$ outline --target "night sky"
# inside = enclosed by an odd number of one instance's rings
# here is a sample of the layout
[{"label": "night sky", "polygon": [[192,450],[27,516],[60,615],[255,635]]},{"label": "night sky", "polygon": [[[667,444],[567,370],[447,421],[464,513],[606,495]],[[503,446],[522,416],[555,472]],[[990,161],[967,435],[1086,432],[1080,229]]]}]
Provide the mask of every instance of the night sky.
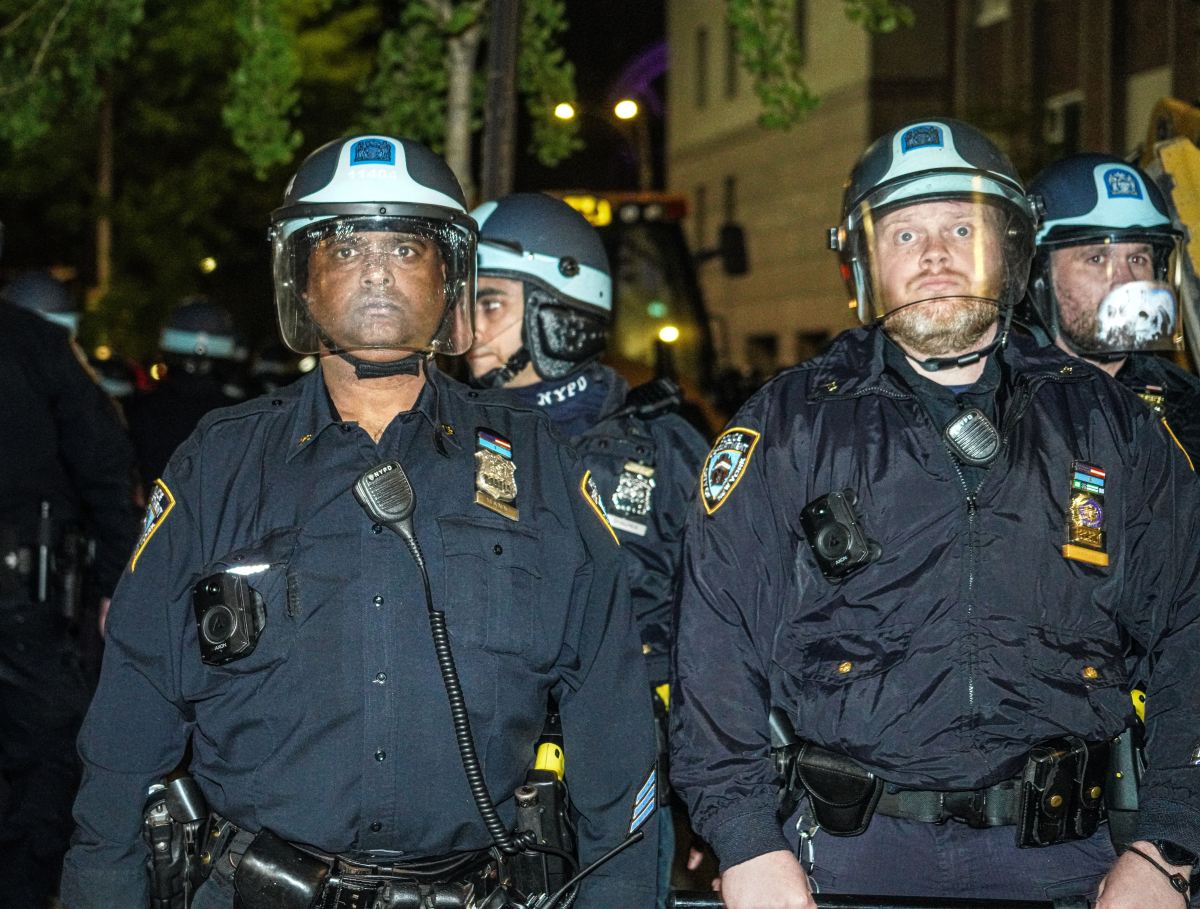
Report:
[{"label": "night sky", "polygon": [[[581,121],[581,136],[587,147],[554,168],[543,167],[525,153],[529,140],[526,128],[519,133],[516,178],[517,190],[582,188],[597,189],[636,189],[637,171],[633,148],[625,128],[611,114],[612,103],[629,92],[629,81],[621,82],[622,73],[647,53],[662,45],[665,33],[665,4],[652,0],[566,0],[569,29],[563,37],[565,51],[576,67],[579,108],[584,112]],[[660,105],[665,99],[665,77],[659,77],[650,84],[660,106],[657,115],[649,110],[654,100],[638,98],[644,114],[650,116],[651,144],[655,151],[655,179],[660,186],[662,178],[663,113]]]}]

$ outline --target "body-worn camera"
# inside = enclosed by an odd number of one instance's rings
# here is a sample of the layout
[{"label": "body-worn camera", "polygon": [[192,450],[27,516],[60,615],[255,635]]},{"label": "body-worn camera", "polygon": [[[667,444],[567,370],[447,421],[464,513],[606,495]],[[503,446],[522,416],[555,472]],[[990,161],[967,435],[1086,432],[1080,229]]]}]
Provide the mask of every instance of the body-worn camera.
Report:
[{"label": "body-worn camera", "polygon": [[261,595],[251,587],[244,577],[227,572],[221,572],[202,579],[193,587],[193,605],[196,617],[202,661],[206,664],[218,666],[249,656],[254,650],[266,623],[266,609]]},{"label": "body-worn camera", "polygon": [[830,580],[839,579],[879,558],[883,551],[878,543],[868,539],[854,510],[857,498],[854,490],[848,488],[823,495],[807,504],[801,512],[801,521],[805,534],[823,575]]}]

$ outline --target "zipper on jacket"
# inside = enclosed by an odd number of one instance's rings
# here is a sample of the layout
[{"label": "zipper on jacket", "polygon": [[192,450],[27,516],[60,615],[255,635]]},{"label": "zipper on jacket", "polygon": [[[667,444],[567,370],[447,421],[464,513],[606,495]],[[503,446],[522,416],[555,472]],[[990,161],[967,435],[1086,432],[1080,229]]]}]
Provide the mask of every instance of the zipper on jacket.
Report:
[{"label": "zipper on jacket", "polygon": [[[977,504],[978,486],[974,491],[970,490],[958,460],[951,455],[951,461],[966,497],[968,524],[967,568],[968,572],[968,597],[966,605],[966,616],[968,625],[973,615],[975,576],[976,572]],[[975,711],[975,656],[972,650],[968,657],[967,681],[968,707],[973,719]]]}]

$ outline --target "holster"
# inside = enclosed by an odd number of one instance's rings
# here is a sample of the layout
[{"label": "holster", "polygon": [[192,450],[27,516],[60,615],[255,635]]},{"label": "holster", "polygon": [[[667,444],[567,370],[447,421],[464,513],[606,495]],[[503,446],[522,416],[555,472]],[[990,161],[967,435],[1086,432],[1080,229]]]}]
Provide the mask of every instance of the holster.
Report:
[{"label": "holster", "polygon": [[834,836],[858,836],[867,829],[884,788],[884,781],[852,759],[806,742],[800,742],[783,749],[776,749],[774,758],[784,780],[779,809],[780,821],[792,813],[803,796],[807,795],[814,818],[822,829]]},{"label": "holster", "polygon": [[1016,842],[1019,847],[1035,847],[1088,838],[1094,834],[1104,816],[1104,793],[1111,748],[1111,742],[1088,743],[1076,736],[1064,736],[1041,743],[1031,750],[1021,779]]},{"label": "holster", "polygon": [[[551,771],[533,769],[528,772],[525,784],[516,790],[517,832],[531,834],[537,844],[551,847],[571,855],[575,854],[575,838],[568,819],[568,800],[565,784]],[[510,888],[524,901],[532,897],[554,893],[565,884],[572,871],[565,859],[555,855],[526,849],[513,855],[500,855],[500,878],[505,887]]]},{"label": "holster", "polygon": [[191,776],[182,775],[153,786],[144,808],[143,837],[150,850],[147,868],[150,880],[150,909],[188,909],[199,886],[207,877],[212,866],[202,861],[199,854],[203,838],[201,834],[207,818],[203,797]]}]

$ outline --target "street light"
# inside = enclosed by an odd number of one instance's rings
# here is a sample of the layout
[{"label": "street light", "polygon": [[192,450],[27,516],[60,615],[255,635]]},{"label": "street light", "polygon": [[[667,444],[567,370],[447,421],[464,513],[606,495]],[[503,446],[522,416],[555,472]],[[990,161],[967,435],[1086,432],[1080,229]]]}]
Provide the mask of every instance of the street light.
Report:
[{"label": "street light", "polygon": [[573,119],[576,115],[576,109],[570,102],[560,102],[555,107],[553,112],[555,117],[561,120],[568,121]]},{"label": "street light", "polygon": [[615,104],[613,110],[616,117],[621,120],[631,120],[639,115],[639,106],[635,100],[627,98],[619,101]]}]

